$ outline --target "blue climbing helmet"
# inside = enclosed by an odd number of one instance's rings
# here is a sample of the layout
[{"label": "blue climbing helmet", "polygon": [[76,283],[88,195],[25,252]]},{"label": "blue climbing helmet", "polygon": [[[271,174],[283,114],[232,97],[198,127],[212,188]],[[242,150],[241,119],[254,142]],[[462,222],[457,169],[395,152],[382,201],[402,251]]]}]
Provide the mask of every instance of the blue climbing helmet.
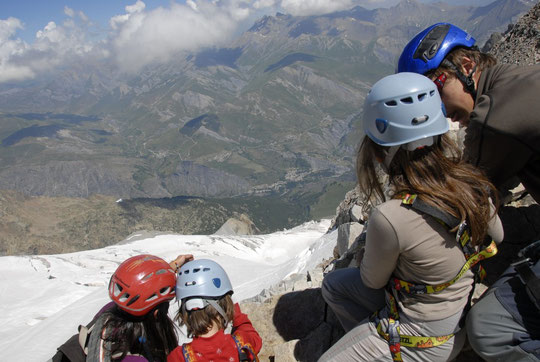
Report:
[{"label": "blue climbing helmet", "polygon": [[375,83],[366,97],[363,112],[363,128],[366,135],[376,143],[389,148],[383,164],[388,167],[398,149],[403,148],[408,151],[413,151],[420,148],[433,145],[436,141],[438,136],[449,131],[449,125],[444,113],[443,105],[435,83],[425,76],[416,73],[404,72],[387,76]]},{"label": "blue climbing helmet", "polygon": [[437,23],[427,28],[415,36],[405,47],[399,58],[397,72],[410,72],[424,74],[431,70],[438,68],[450,51],[458,47],[472,48],[475,44],[475,39],[468,33],[456,26],[449,23]]},{"label": "blue climbing helmet", "polygon": [[208,259],[197,259],[186,263],[181,267],[178,273],[176,283],[176,295],[177,299],[182,301],[182,305],[186,310],[203,309],[208,305],[212,305],[221,313],[219,306],[216,307],[215,301],[225,295],[233,292],[232,286],[228,276],[224,269],[217,263]]}]

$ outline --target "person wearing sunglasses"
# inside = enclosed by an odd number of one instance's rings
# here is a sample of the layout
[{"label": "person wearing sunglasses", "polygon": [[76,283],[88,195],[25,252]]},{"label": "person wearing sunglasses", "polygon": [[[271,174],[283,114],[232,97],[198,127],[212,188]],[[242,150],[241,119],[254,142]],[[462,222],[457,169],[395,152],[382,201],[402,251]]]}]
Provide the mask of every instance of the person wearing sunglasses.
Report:
[{"label": "person wearing sunglasses", "polygon": [[425,29],[413,38],[405,47],[399,59],[397,71],[420,73],[432,79],[436,84],[446,109],[447,117],[463,126],[467,126],[464,143],[464,155],[467,161],[482,169],[503,195],[510,186],[516,186],[518,179],[536,202],[540,201],[540,64],[525,66],[498,64],[493,56],[479,51],[472,36],[457,26],[447,23],[437,23]]}]

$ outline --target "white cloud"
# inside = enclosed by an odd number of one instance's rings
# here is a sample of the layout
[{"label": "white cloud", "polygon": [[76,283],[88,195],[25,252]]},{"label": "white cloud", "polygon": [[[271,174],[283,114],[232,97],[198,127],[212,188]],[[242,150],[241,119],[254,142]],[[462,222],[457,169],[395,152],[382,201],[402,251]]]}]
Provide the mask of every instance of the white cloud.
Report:
[{"label": "white cloud", "polygon": [[139,0],[133,7],[126,7],[127,14],[119,15],[111,19],[111,25],[116,32],[113,36],[112,45],[118,65],[125,71],[136,71],[148,64],[155,62],[165,62],[171,59],[181,51],[196,51],[205,47],[225,45],[237,31],[238,23],[250,16],[251,9],[247,1],[241,0],[212,1],[206,0],[188,0],[185,5],[177,3],[171,3],[170,8],[160,7],[150,11],[144,11],[143,3]]},{"label": "white cloud", "polygon": [[135,4],[126,6],[125,8],[128,13],[135,13],[142,12],[145,8],[146,6],[144,2],[140,0],[137,0],[137,1]]},{"label": "white cloud", "polygon": [[30,67],[23,65],[14,64],[11,60],[13,57],[17,57],[24,53],[28,47],[26,43],[19,39],[15,39],[13,38],[17,30],[24,28],[20,20],[12,17],[5,20],[0,20],[0,82],[18,81],[30,78],[34,76],[34,73]]},{"label": "white cloud", "polygon": [[275,0],[257,0],[253,3],[253,7],[256,9],[261,9],[273,7],[277,5],[277,1]]},{"label": "white cloud", "polygon": [[26,79],[50,70],[59,65],[82,56],[100,58],[111,57],[123,71],[134,72],[149,64],[169,61],[182,52],[195,52],[208,47],[230,46],[230,41],[238,32],[240,27],[271,11],[278,11],[298,15],[308,15],[321,14],[350,8],[360,1],[383,1],[381,0],[187,0],[181,4],[178,0],[172,0],[169,6],[148,10],[145,3],[140,0],[134,0],[132,4],[125,7],[125,13],[114,16],[109,20],[110,28],[109,38],[95,40],[100,31],[83,12],[67,6],[63,9],[66,18],[62,23],[50,22],[37,32],[33,43],[28,44],[16,36],[17,30],[23,28],[21,21],[14,18],[0,20],[0,82]]},{"label": "white cloud", "polygon": [[196,11],[198,10],[197,3],[196,5],[195,1],[191,0],[186,0],[186,4],[193,10]]},{"label": "white cloud", "polygon": [[15,34],[18,29],[22,29],[24,27],[19,19],[12,17],[7,18],[9,19],[4,20],[0,20],[0,40],[4,41],[11,37]]},{"label": "white cloud", "polygon": [[15,18],[9,18],[5,20],[0,20],[0,82],[19,81],[32,78],[41,73],[49,71],[59,65],[76,57],[85,56],[92,53],[94,49],[93,43],[88,40],[87,27],[78,25],[75,10],[65,7],[64,12],[68,17],[60,26],[51,20],[44,28],[36,32],[34,42],[29,44],[16,37],[17,30],[23,28],[21,21]]},{"label": "white cloud", "polygon": [[64,14],[65,14],[70,17],[73,18],[75,15],[75,11],[67,6],[64,6]]},{"label": "white cloud", "polygon": [[80,18],[83,22],[87,23],[89,22],[89,18],[87,16],[83,11],[79,11],[78,14]]},{"label": "white cloud", "polygon": [[135,14],[140,13],[144,10],[146,6],[145,3],[140,0],[137,0],[136,4],[126,6],[125,9],[127,14],[118,15],[114,16],[110,19],[109,23],[112,29],[116,30],[123,24],[128,22],[131,16]]},{"label": "white cloud", "polygon": [[280,5],[286,13],[299,16],[312,15],[324,14],[336,11],[344,10],[352,8],[357,1],[351,0],[282,0]]}]

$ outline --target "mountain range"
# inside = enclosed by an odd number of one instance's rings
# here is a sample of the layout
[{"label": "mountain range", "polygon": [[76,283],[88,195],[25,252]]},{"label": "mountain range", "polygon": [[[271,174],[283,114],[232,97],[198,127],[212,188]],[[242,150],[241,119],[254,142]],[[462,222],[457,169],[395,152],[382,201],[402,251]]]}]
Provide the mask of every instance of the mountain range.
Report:
[{"label": "mountain range", "polygon": [[352,181],[354,152],[359,138],[358,119],[365,93],[373,82],[394,70],[396,56],[411,37],[427,25],[439,21],[448,21],[464,28],[476,36],[479,43],[487,40],[491,33],[505,30],[507,25],[532,6],[530,1],[499,0],[482,7],[455,6],[442,3],[426,4],[411,0],[403,0],[393,7],[369,10],[361,7],[321,16],[295,17],[279,13],[262,18],[226,48],[211,48],[195,54],[180,54],[170,63],[146,67],[137,74],[125,74],[104,61],[89,60],[72,64],[35,80],[0,86],[0,189],[11,189],[30,195],[86,197],[97,193],[116,197],[227,196],[246,194],[294,194],[318,190],[331,181]]}]

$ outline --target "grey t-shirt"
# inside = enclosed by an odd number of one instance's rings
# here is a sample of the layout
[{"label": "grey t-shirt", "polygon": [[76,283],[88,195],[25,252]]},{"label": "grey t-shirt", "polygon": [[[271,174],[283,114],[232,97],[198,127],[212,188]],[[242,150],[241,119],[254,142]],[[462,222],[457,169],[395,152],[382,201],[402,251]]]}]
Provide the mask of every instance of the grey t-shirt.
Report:
[{"label": "grey t-shirt", "polygon": [[[377,289],[386,286],[391,276],[413,283],[434,285],[447,282],[456,276],[464,264],[466,260],[461,248],[455,239],[455,234],[450,232],[447,228],[432,217],[408,207],[402,206],[400,199],[393,199],[375,207],[369,219],[365,252],[360,268],[362,280],[366,286]],[[414,295],[400,294],[398,302],[401,309],[408,317],[425,321],[437,320],[449,317],[459,312],[466,305],[473,281],[473,272],[467,271],[462,278],[442,291],[434,294]],[[489,227],[489,234],[497,243],[503,240],[503,229],[499,217],[495,216],[491,221]]]}]

